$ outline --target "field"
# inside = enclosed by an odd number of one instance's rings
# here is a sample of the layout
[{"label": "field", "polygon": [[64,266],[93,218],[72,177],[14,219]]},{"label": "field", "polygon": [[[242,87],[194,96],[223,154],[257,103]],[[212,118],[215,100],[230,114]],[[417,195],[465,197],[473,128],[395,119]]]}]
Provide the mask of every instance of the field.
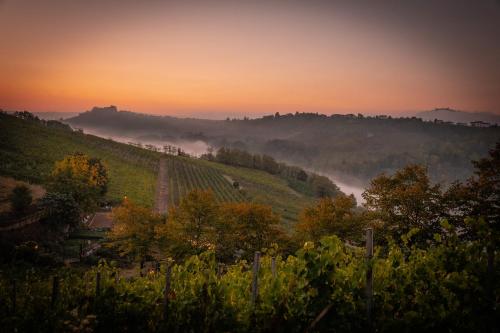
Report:
[{"label": "field", "polygon": [[170,157],[167,161],[169,196],[168,201],[170,206],[178,204],[181,198],[194,189],[212,189],[218,202],[238,202],[243,200],[244,196],[238,189],[234,188],[230,182],[224,178],[221,172],[214,167],[201,165],[191,158],[177,157]]},{"label": "field", "polygon": [[110,182],[107,196],[109,200],[118,201],[127,196],[137,202],[152,207],[156,180],[156,170],[159,154],[131,146],[60,128],[46,127],[39,123],[23,120],[0,114],[0,174],[10,176],[17,179],[39,184],[45,184],[55,161],[63,159],[66,155],[76,152],[81,152],[93,157],[101,158],[108,167]]},{"label": "field", "polygon": [[[45,184],[55,162],[74,152],[81,152],[93,157],[101,158],[108,167],[110,182],[107,198],[117,203],[125,196],[142,205],[153,206],[157,179],[158,163],[161,157],[166,158],[168,181],[168,206],[176,205],[190,191],[196,188],[211,189],[219,202],[234,202],[249,201],[271,205],[274,211],[282,216],[285,223],[294,224],[300,211],[315,200],[308,192],[298,192],[291,188],[287,180],[258,170],[225,165],[213,162],[180,156],[166,155],[62,128],[48,127],[33,121],[28,121],[0,114],[0,174],[37,184]],[[240,184],[239,189],[233,186],[234,180]]]},{"label": "field", "polygon": [[[186,194],[193,189],[211,189],[219,202],[235,202],[248,201],[271,205],[274,211],[280,215],[286,224],[293,224],[297,219],[299,213],[305,206],[314,202],[314,198],[306,194],[297,192],[290,187],[285,179],[271,175],[263,171],[239,167],[235,167],[209,161],[184,157],[172,156],[167,155],[168,191],[168,206],[177,205]],[[231,183],[238,182],[240,188],[235,188]]]},{"label": "field", "polygon": [[271,205],[276,213],[280,214],[284,222],[288,224],[293,224],[297,219],[298,214],[301,210],[315,201],[314,197],[296,191],[289,186],[288,181],[280,177],[272,175],[263,171],[245,168],[235,167],[203,160],[194,161],[199,165],[215,169],[222,174],[228,176],[239,183],[245,196],[246,200],[264,204]]}]

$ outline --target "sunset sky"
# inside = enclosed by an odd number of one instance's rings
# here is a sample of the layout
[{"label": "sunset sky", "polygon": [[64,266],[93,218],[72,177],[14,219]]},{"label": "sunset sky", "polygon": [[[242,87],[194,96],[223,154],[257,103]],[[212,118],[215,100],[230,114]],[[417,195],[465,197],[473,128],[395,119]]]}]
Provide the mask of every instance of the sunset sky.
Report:
[{"label": "sunset sky", "polygon": [[223,117],[230,114],[254,116],[274,112],[372,113],[401,114],[447,106],[461,110],[500,112],[500,0],[404,1],[265,0],[242,1],[76,0],[0,0],[0,108],[7,110],[56,111],[85,111],[96,105],[116,105],[121,109],[143,112],[188,116]]}]

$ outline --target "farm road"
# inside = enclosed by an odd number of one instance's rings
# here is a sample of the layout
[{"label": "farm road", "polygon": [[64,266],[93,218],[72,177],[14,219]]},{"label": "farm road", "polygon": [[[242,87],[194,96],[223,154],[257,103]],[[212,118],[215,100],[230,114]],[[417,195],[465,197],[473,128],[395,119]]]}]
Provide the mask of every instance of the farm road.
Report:
[{"label": "farm road", "polygon": [[167,167],[167,163],[166,159],[162,158],[159,162],[158,177],[155,198],[155,202],[154,211],[158,213],[166,213],[168,208],[167,206],[168,198],[168,182]]}]

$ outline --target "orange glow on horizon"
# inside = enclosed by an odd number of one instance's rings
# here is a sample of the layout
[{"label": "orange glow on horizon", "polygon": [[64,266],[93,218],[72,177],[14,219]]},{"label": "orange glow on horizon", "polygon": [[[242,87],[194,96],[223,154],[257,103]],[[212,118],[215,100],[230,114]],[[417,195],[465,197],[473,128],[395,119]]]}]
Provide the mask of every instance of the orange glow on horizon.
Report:
[{"label": "orange glow on horizon", "polygon": [[[357,20],[335,11],[328,12],[312,9],[305,12],[303,8],[248,5],[244,10],[236,6],[203,6],[160,4],[138,11],[122,11],[108,17],[116,8],[103,7],[104,13],[81,9],[78,4],[65,5],[52,12],[42,6],[25,7],[8,1],[0,6],[0,44],[9,46],[0,52],[0,108],[40,111],[84,111],[95,105],[117,104],[121,109],[150,113],[181,114],[203,112],[237,112],[250,114],[278,112],[365,112],[384,110],[388,113],[428,109],[440,106],[451,106],[466,110],[497,111],[498,104],[493,102],[483,85],[488,84],[491,90],[491,82],[486,80],[475,86],[463,78],[465,73],[446,57],[417,40],[412,40],[387,27],[362,19]],[[21,18],[30,23],[23,25],[14,25]],[[56,20],[66,14],[61,23]]]}]

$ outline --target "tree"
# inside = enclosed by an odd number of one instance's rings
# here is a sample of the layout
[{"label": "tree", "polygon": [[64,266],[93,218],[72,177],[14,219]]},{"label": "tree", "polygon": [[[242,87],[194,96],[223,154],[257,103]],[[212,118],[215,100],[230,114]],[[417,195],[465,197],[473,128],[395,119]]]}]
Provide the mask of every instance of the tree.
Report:
[{"label": "tree", "polygon": [[167,224],[161,224],[156,227],[156,238],[165,251],[177,258],[182,258],[188,255],[197,254],[207,250],[214,250],[220,261],[229,262],[240,256],[251,257],[254,252],[270,246],[274,243],[282,242],[286,238],[280,227],[280,219],[269,206],[252,203],[231,203],[217,204],[211,191],[195,190],[184,197],[178,207],[172,208],[169,212]]},{"label": "tree", "polygon": [[125,199],[121,205],[112,210],[113,223],[113,227],[109,235],[110,239],[114,241],[114,245],[118,248],[122,256],[130,256],[142,260],[153,253],[155,246],[155,228],[163,222],[161,216],[152,212],[149,208],[138,205],[127,199]]},{"label": "tree", "polygon": [[185,197],[181,201],[178,207],[171,208],[168,215],[168,220],[166,225],[157,228],[157,238],[162,239],[167,248],[177,256],[181,257],[187,255],[200,253],[209,249],[213,249],[213,232],[215,224],[218,218],[219,208],[211,191],[197,189],[192,191]]},{"label": "tree", "polygon": [[91,158],[84,154],[78,153],[66,156],[63,160],[56,162],[51,175],[51,181],[48,189],[53,192],[64,193],[72,196],[79,205],[82,210],[86,212],[91,211],[95,209],[99,201],[103,198],[107,191],[108,178],[107,169],[99,159]]},{"label": "tree", "polygon": [[297,174],[296,178],[298,179],[296,180],[303,181],[307,181],[308,176],[306,172],[305,171],[301,169]]},{"label": "tree", "polygon": [[362,233],[364,226],[364,220],[355,212],[356,204],[356,199],[352,196],[340,195],[334,198],[321,198],[316,205],[304,209],[300,215],[298,224],[296,226],[296,233],[301,240],[306,240],[319,241],[323,236],[336,235],[345,240],[357,240]]},{"label": "tree", "polygon": [[271,206],[253,203],[227,203],[221,206],[221,217],[216,224],[214,242],[217,255],[227,260],[228,259],[235,256],[236,252],[241,252],[244,257],[251,257],[255,251],[259,251],[283,240],[285,236],[280,227],[280,219],[278,215],[272,212]]},{"label": "tree", "polygon": [[420,231],[416,239],[424,240],[432,238],[433,234],[440,231],[440,225],[441,215],[443,211],[442,202],[442,194],[439,185],[432,185],[429,179],[425,168],[417,165],[410,165],[398,171],[392,176],[382,175],[373,179],[369,187],[362,195],[366,202],[364,207],[376,212],[384,223],[384,228],[387,233],[399,240],[401,235],[408,233],[411,229],[416,228]]},{"label": "tree", "polygon": [[469,196],[470,212],[470,216],[479,217],[484,218],[490,227],[496,232],[500,232],[500,143],[497,143],[495,148],[491,150],[488,157],[473,162],[475,169],[474,176],[469,179],[467,183],[467,187]]},{"label": "tree", "polygon": [[339,189],[328,177],[322,176],[316,174],[312,174],[309,178],[309,181],[313,188],[316,197],[321,198],[329,197],[333,197],[341,193]]},{"label": "tree", "polygon": [[275,160],[275,159],[270,156],[266,155],[262,155],[262,169],[267,172],[274,175],[279,173],[279,165]]},{"label": "tree", "polygon": [[53,228],[58,229],[68,225],[71,227],[77,226],[80,221],[81,211],[80,207],[72,196],[65,193],[49,192],[41,199],[40,205],[46,209],[47,213],[43,221],[47,223]]},{"label": "tree", "polygon": [[31,191],[27,186],[23,185],[17,185],[12,191],[9,197],[12,209],[15,214],[19,214],[23,212],[31,205],[32,201],[32,195]]},{"label": "tree", "polygon": [[15,116],[22,119],[30,121],[40,121],[40,119],[38,117],[31,113],[27,111],[17,111],[14,113],[14,117]]},{"label": "tree", "polygon": [[467,200],[466,204],[469,208],[469,216],[474,217],[473,222],[469,226],[468,234],[473,238],[478,238],[483,239],[486,243],[486,248],[488,259],[488,275],[487,288],[489,291],[490,299],[494,304],[493,283],[495,268],[495,253],[500,241],[500,143],[497,143],[494,149],[490,150],[488,157],[473,162],[475,169],[474,175],[468,181],[466,186],[467,192],[466,196]]}]

